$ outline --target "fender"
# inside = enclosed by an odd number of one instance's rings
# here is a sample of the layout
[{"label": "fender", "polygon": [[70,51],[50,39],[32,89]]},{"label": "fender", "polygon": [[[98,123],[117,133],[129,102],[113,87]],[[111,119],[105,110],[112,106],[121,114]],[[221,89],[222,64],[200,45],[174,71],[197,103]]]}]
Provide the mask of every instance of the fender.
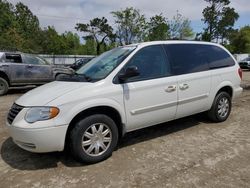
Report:
[{"label": "fender", "polygon": [[223,81],[218,85],[217,85],[216,89],[210,90],[212,91],[210,95],[209,100],[210,108],[211,108],[215,97],[219,90],[223,88],[224,87],[230,87],[232,89],[232,93],[234,93],[234,89],[232,88],[234,88],[232,82],[228,81]]},{"label": "fender", "polygon": [[126,125],[126,116],[123,104],[121,104],[115,100],[106,98],[98,98],[100,99],[85,100],[81,101],[77,101],[72,104],[67,103],[60,106],[58,106],[62,112],[61,115],[61,117],[57,118],[57,124],[69,124],[73,119],[76,115],[86,110],[94,107],[103,106],[110,107],[116,110],[120,115],[122,124]]}]

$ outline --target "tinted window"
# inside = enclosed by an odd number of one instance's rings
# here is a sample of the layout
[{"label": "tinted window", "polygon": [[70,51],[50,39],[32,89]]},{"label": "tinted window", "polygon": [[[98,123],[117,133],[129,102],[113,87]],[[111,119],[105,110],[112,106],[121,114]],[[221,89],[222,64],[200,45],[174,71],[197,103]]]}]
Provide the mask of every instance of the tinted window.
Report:
[{"label": "tinted window", "polygon": [[161,45],[156,45],[152,46],[146,47],[137,52],[125,66],[124,69],[127,69],[125,68],[131,66],[135,66],[137,67],[140,74],[139,76],[132,78],[128,79],[127,82],[152,79],[157,78],[158,78],[170,75],[170,69],[168,65],[166,55]]},{"label": "tinted window", "polygon": [[232,57],[223,49],[219,47],[211,45],[206,45],[207,52],[208,58],[209,56],[210,65],[209,65],[211,69],[217,68],[221,68],[230,66],[234,66],[235,64],[235,63]]},{"label": "tinted window", "polygon": [[167,50],[168,55],[171,60],[172,69],[174,74],[177,75],[190,73],[195,72],[205,71],[209,69],[208,55],[206,51],[206,49],[204,45],[194,44],[171,44],[167,45],[164,46]]},{"label": "tinted window", "polygon": [[22,63],[21,55],[19,54],[14,54],[6,53],[5,56],[6,62],[21,63]]}]

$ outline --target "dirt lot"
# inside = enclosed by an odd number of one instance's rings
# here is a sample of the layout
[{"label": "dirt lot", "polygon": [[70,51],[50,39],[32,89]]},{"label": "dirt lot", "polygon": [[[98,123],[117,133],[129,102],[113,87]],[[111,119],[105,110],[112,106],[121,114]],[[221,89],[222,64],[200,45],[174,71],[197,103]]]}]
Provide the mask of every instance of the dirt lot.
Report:
[{"label": "dirt lot", "polygon": [[5,126],[6,113],[15,99],[23,93],[19,91],[13,91],[6,96],[0,97],[0,148],[1,153],[0,158],[0,187],[101,187],[200,187],[250,187],[250,123],[250,71],[245,71],[243,84],[246,89],[240,98],[234,102],[232,114],[226,122],[219,124],[209,123],[201,114],[127,134],[120,145],[118,150],[114,152],[112,157],[105,161],[98,164],[86,166],[78,163],[65,153],[33,154],[18,148],[10,139]]}]

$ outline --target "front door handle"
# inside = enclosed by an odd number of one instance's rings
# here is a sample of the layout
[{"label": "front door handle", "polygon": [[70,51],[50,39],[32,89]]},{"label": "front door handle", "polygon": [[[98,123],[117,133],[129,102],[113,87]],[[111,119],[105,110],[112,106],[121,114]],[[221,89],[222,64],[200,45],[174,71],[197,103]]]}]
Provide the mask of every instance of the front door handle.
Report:
[{"label": "front door handle", "polygon": [[176,85],[170,85],[172,86],[168,86],[165,90],[167,92],[172,92],[176,91]]},{"label": "front door handle", "polygon": [[189,88],[189,85],[187,84],[180,84],[179,87],[181,90],[185,90]]},{"label": "front door handle", "polygon": [[33,68],[33,65],[28,64],[30,65],[26,66],[29,68]]}]

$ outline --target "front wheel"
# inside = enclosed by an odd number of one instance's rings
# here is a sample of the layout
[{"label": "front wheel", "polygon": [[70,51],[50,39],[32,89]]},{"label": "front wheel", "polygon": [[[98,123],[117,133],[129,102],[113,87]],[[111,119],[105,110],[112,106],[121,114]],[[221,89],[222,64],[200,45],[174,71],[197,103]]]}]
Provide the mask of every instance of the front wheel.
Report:
[{"label": "front wheel", "polygon": [[70,136],[70,146],[72,153],[80,162],[89,163],[96,163],[106,159],[111,155],[117,144],[118,140],[118,132],[117,127],[113,120],[109,117],[105,115],[99,114],[95,114],[97,115],[92,115],[83,119],[78,122],[72,130]]},{"label": "front wheel", "polygon": [[232,107],[231,100],[231,96],[226,92],[219,92],[221,93],[217,94],[214,100],[213,104],[211,108],[208,112],[208,116],[212,121],[217,122],[221,122],[226,121],[230,114],[231,110],[231,105]]}]

